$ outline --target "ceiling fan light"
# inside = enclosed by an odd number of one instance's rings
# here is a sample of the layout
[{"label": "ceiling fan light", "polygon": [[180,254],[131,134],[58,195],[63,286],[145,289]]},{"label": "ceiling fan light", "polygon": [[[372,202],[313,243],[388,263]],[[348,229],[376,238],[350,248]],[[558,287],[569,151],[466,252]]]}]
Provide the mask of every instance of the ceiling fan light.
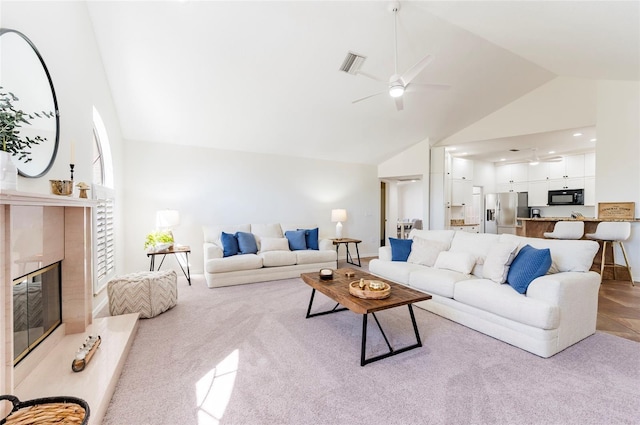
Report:
[{"label": "ceiling fan light", "polygon": [[401,85],[394,85],[389,88],[389,95],[394,98],[400,97],[403,95],[405,88]]}]

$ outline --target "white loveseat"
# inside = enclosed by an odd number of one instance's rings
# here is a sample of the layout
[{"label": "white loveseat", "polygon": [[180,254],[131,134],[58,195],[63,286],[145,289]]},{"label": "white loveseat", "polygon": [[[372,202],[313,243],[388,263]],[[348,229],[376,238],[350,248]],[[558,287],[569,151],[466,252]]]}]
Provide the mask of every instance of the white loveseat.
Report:
[{"label": "white loveseat", "polygon": [[[336,268],[337,253],[331,240],[318,238],[318,249],[288,250],[284,233],[289,230],[308,229],[316,228],[318,226],[303,226],[275,224],[251,224],[208,226],[203,227],[204,237],[204,272],[207,284],[209,288],[298,277],[302,273],[318,271],[322,268]],[[258,250],[257,254],[244,254],[225,257],[221,237],[222,232],[233,234],[240,232],[252,233],[255,237]]]},{"label": "white loveseat", "polygon": [[[436,241],[435,245],[463,258],[469,255],[475,259],[471,273],[451,270],[452,266],[438,260],[432,267],[412,262],[392,261],[391,247],[380,247],[379,258],[371,261],[369,267],[371,273],[431,294],[433,299],[416,304],[417,306],[540,356],[545,358],[553,355],[594,333],[596,328],[598,296],[600,277],[597,273],[589,271],[599,245],[593,241],[581,240],[553,240],[521,237],[513,235],[478,234],[449,230],[413,230],[410,235],[414,242],[412,248],[418,249],[420,245],[433,248],[431,241]],[[512,245],[515,249],[510,258],[527,244],[537,249],[549,248],[553,265],[548,273],[532,281],[523,295],[519,293],[507,283],[501,284],[484,276],[492,270],[495,279],[495,253],[502,247]],[[509,270],[507,261],[504,266],[504,278]],[[429,255],[442,255],[432,249]],[[433,258],[422,261],[428,264]]]}]

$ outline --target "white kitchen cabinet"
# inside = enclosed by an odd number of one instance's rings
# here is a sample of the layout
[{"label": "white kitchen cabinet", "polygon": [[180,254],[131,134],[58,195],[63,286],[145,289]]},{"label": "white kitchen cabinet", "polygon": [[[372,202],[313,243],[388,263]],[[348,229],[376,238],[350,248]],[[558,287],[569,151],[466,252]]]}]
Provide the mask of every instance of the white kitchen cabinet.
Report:
[{"label": "white kitchen cabinet", "polygon": [[596,158],[596,157],[595,153],[588,153],[584,155],[584,176],[586,177],[590,177],[595,176]]},{"label": "white kitchen cabinet", "polygon": [[595,183],[595,177],[585,177],[584,182],[584,206],[596,206],[595,188],[596,184]]},{"label": "white kitchen cabinet", "polygon": [[529,179],[528,174],[529,170],[528,169],[529,165],[526,163],[521,163],[517,164],[509,164],[495,167],[496,175],[496,184],[518,183],[528,182]]},{"label": "white kitchen cabinet", "polygon": [[456,206],[471,205],[473,198],[473,183],[471,180],[455,179],[451,179],[451,200],[452,206]]},{"label": "white kitchen cabinet", "polygon": [[549,180],[549,185],[548,189],[551,190],[574,189],[583,189],[585,186],[585,178],[566,178],[562,179],[557,179]]},{"label": "white kitchen cabinet", "polygon": [[475,225],[477,226],[450,226],[450,230],[462,231],[472,233],[479,233],[479,225]]},{"label": "white kitchen cabinet", "polygon": [[452,157],[451,162],[451,177],[454,179],[469,180],[473,180],[473,161],[468,159]]},{"label": "white kitchen cabinet", "polygon": [[540,164],[534,165],[529,165],[529,182],[536,181],[540,181],[545,180],[545,181],[549,179],[549,163],[543,162],[538,163]]},{"label": "white kitchen cabinet", "polygon": [[547,206],[548,202],[548,197],[549,183],[546,179],[541,181],[529,182],[528,195],[528,206],[533,207],[540,207]]},{"label": "white kitchen cabinet", "polygon": [[567,179],[584,177],[585,173],[585,154],[580,154],[578,155],[572,155],[564,157],[562,161],[548,163],[549,165],[549,180],[566,178]]},{"label": "white kitchen cabinet", "polygon": [[525,182],[523,183],[504,183],[498,184],[496,185],[496,189],[498,193],[507,192],[526,192],[528,191],[529,183]]}]

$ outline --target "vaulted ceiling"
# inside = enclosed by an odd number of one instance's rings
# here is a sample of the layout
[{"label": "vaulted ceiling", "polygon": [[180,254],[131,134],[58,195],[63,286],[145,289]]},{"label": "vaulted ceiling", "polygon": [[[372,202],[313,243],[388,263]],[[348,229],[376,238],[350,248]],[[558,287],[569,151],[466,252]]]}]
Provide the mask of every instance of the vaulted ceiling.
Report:
[{"label": "vaulted ceiling", "polygon": [[394,19],[386,1],[299,1],[269,2],[193,1],[96,1],[87,4],[125,139],[188,145],[375,164],[423,140],[437,143],[558,76],[630,80],[640,80],[640,16],[638,2],[402,2],[398,18],[398,69],[401,73],[429,53],[434,59],[415,82],[451,84],[449,90],[430,90],[404,94],[404,111],[397,112],[393,101],[386,93],[355,104],[351,101],[386,89],[385,84],[338,70],[349,50],[366,56],[362,70],[386,80],[394,71]]}]

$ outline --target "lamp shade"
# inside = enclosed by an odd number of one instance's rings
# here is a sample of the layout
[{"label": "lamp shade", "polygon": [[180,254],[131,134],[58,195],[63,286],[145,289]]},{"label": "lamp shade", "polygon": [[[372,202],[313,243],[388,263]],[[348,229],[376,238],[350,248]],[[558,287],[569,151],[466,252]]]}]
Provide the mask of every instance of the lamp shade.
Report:
[{"label": "lamp shade", "polygon": [[156,216],[156,227],[159,229],[170,229],[179,225],[180,221],[179,212],[176,210],[172,210],[166,209],[168,210],[163,210],[157,211]]},{"label": "lamp shade", "polygon": [[331,221],[334,222],[343,222],[347,220],[347,213],[345,209],[333,209],[331,213]]}]

